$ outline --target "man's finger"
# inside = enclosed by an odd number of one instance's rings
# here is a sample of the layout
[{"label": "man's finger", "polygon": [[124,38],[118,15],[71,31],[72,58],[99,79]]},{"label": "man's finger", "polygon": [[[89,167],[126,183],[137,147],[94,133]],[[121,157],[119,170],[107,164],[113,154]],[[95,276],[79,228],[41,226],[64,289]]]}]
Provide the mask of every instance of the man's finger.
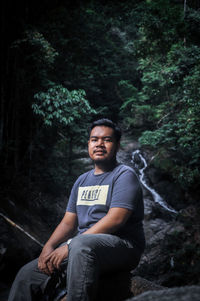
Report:
[{"label": "man's finger", "polygon": [[54,266],[49,260],[47,263],[47,267],[50,273],[51,274],[52,274],[54,270]]}]

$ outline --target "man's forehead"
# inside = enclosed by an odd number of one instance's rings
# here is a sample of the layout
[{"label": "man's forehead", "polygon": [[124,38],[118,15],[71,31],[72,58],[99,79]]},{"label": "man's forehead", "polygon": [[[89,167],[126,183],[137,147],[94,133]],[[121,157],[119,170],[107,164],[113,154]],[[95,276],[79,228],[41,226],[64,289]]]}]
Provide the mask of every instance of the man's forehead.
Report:
[{"label": "man's forehead", "polygon": [[95,126],[92,130],[90,134],[90,137],[95,136],[108,136],[112,137],[114,135],[114,131],[111,127],[103,126]]}]

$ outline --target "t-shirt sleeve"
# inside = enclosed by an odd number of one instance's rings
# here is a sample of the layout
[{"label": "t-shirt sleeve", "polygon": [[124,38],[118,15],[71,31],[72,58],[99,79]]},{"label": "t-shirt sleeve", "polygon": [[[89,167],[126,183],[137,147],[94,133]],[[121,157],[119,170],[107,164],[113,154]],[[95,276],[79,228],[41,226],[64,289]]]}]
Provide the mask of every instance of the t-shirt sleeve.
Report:
[{"label": "t-shirt sleeve", "polygon": [[139,201],[142,201],[142,191],[140,183],[137,176],[136,175],[133,171],[127,170],[121,174],[116,180],[113,187],[111,203],[110,208],[116,207],[125,208],[131,210],[136,210]]},{"label": "t-shirt sleeve", "polygon": [[66,210],[68,212],[76,213],[76,208],[77,192],[78,192],[77,185],[77,181],[76,181],[72,188],[69,199]]}]

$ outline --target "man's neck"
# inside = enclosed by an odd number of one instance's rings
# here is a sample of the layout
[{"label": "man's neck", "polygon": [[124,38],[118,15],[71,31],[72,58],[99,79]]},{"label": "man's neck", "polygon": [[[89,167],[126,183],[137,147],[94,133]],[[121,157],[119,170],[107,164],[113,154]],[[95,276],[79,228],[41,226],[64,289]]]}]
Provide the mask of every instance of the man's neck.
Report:
[{"label": "man's neck", "polygon": [[95,163],[95,169],[94,173],[95,175],[100,174],[111,171],[112,170],[116,167],[117,163],[116,158],[115,160],[108,162],[104,162],[100,163],[102,162]]}]

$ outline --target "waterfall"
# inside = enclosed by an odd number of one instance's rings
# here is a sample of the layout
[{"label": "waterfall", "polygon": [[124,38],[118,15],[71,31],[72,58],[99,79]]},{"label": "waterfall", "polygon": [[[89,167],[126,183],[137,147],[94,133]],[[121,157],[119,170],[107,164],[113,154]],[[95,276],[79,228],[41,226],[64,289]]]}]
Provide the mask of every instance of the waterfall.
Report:
[{"label": "waterfall", "polygon": [[[130,161],[134,164],[135,168],[139,171],[139,177],[142,184],[152,195],[155,202],[160,204],[162,207],[171,212],[176,213],[177,213],[177,211],[169,207],[168,205],[163,199],[153,188],[149,187],[145,180],[145,176],[144,171],[146,168],[147,167],[147,163],[145,159],[142,155],[140,151],[141,150],[137,150],[132,153],[132,161]],[[135,163],[135,155],[138,155],[139,159],[140,157],[140,162],[142,162],[142,167],[140,168],[139,166],[140,164]]]}]

